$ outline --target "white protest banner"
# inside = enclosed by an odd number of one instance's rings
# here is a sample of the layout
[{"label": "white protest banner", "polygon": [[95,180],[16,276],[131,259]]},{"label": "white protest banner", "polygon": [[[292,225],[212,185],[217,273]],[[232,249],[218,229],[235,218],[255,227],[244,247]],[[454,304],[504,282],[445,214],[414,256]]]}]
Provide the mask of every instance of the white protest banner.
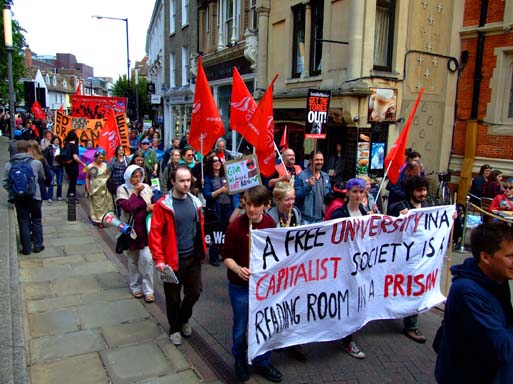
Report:
[{"label": "white protest banner", "polygon": [[356,331],[372,320],[399,318],[427,310],[445,300],[439,289],[443,260],[449,240],[453,219],[454,205],[410,210],[407,215],[396,217],[377,215],[335,220],[299,227],[256,230],[251,232],[251,239],[249,295],[248,356],[249,363],[257,356],[268,351],[293,345],[339,339]]},{"label": "white protest banner", "polygon": [[226,177],[227,177],[229,193],[238,193],[242,191],[261,184],[260,175],[257,159],[254,155],[248,155],[235,160],[228,161],[224,164]]}]

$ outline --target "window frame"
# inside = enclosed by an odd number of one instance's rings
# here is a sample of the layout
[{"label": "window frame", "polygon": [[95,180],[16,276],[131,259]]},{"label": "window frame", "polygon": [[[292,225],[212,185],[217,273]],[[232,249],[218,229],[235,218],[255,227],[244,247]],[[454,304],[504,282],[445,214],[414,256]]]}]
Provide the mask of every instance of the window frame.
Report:
[{"label": "window frame", "polygon": [[176,55],[174,52],[170,52],[170,61],[169,68],[170,72],[169,77],[170,81],[169,82],[170,88],[176,88]]},{"label": "window frame", "polygon": [[182,28],[188,25],[189,23],[189,17],[188,13],[189,5],[189,0],[182,0],[181,3],[181,22]]},{"label": "window frame", "polygon": [[[324,0],[316,0],[311,2],[311,25],[310,48],[310,59],[309,72],[310,76],[316,76],[321,74],[322,68],[322,41],[317,41],[316,39],[323,39]],[[320,28],[320,36],[317,36],[316,33]],[[319,69],[316,64],[316,58],[319,62]],[[320,11],[318,15],[316,11]]]},{"label": "window frame", "polygon": [[182,53],[181,74],[181,86],[183,87],[189,84],[188,72],[189,66],[189,51],[188,47],[182,46]]},{"label": "window frame", "polygon": [[[306,39],[305,32],[306,23],[305,19],[306,13],[306,9],[304,4],[299,4],[291,8],[292,14],[292,59],[292,65],[291,78],[299,78],[304,71],[305,54],[304,50],[305,50]],[[301,56],[299,53],[300,49],[299,46],[301,42],[300,40],[300,36],[297,35],[302,32],[303,53]],[[302,57],[303,62],[302,65],[302,70],[299,70],[299,61]],[[302,15],[302,21],[300,18]]]},{"label": "window frame", "polygon": [[170,22],[170,34],[172,34],[176,33],[176,0],[170,0],[169,6]]},{"label": "window frame", "polygon": [[[374,70],[386,72],[391,72],[393,67],[394,36],[395,32],[395,22],[396,0],[377,0],[376,3],[375,33],[374,38],[374,44],[373,67]],[[389,17],[388,24],[387,48],[386,50],[386,65],[376,64],[376,56],[377,36],[376,34],[378,30],[377,26],[378,18],[377,16],[378,12],[378,8],[386,8]]]}]

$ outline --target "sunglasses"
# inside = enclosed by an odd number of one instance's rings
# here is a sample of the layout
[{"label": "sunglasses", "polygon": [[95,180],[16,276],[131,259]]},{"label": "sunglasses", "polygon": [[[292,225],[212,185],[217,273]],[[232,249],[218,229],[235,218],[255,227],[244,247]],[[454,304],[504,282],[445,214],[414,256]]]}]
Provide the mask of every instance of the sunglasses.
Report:
[{"label": "sunglasses", "polygon": [[504,187],[505,189],[509,190],[513,189],[513,186],[508,186]]},{"label": "sunglasses", "polygon": [[142,143],[142,145],[150,145],[150,143]]},{"label": "sunglasses", "polygon": [[193,157],[193,154],[187,154],[184,156],[189,157]]},{"label": "sunglasses", "polygon": [[216,158],[215,158],[211,160],[213,160],[213,162],[220,162],[220,159]]}]

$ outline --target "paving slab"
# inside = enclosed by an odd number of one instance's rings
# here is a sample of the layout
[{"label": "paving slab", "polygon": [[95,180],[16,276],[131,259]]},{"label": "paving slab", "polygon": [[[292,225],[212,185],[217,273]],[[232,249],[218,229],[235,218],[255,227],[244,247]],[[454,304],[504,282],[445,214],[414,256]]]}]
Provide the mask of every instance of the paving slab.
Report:
[{"label": "paving slab", "polygon": [[117,288],[113,289],[102,290],[98,292],[82,295],[80,298],[80,305],[88,304],[101,303],[106,303],[114,301],[125,300],[131,299],[136,300],[131,294],[127,288]]},{"label": "paving slab", "polygon": [[92,253],[90,254],[84,254],[80,255],[88,262],[91,262],[96,261],[105,260],[106,257],[104,253]]},{"label": "paving slab", "polygon": [[30,369],[31,384],[107,384],[109,381],[105,369],[101,360],[97,353],[90,353],[82,355],[68,358],[57,361],[37,364],[33,365]]},{"label": "paving slab", "polygon": [[171,343],[169,339],[167,334],[160,336],[157,341],[158,345],[162,351],[168,359],[173,368],[176,372],[185,370],[189,368],[190,366],[189,362],[185,359],[184,355],[180,352],[178,348]]},{"label": "paving slab", "polygon": [[[198,376],[192,369],[188,369],[188,370],[176,373],[176,374],[169,375],[153,378],[143,380],[136,383],[138,384],[195,384],[203,382]],[[217,382],[210,382],[211,384],[215,384]],[[220,380],[218,383],[221,384]]]},{"label": "paving slab", "polygon": [[105,260],[103,261],[89,262],[85,262],[81,264],[77,264],[71,265],[71,273],[76,276],[81,275],[88,275],[101,273],[108,272],[117,272],[116,268],[109,260]]},{"label": "paving slab", "polygon": [[117,272],[107,272],[96,275],[97,279],[102,289],[125,288],[128,290],[128,283],[125,277],[121,276],[121,274]]},{"label": "paving slab", "polygon": [[75,233],[75,236],[71,237],[60,238],[56,238],[51,241],[52,246],[56,247],[61,246],[67,246],[65,247],[76,245],[84,245],[92,246],[91,241],[91,237],[89,236],[84,236],[84,234],[80,234]]},{"label": "paving slab", "polygon": [[102,333],[109,348],[117,347],[126,345],[147,342],[156,339],[163,331],[155,322],[152,318],[148,320],[106,327],[102,327]]},{"label": "paving slab", "polygon": [[69,256],[72,255],[81,255],[85,253],[95,253],[101,251],[101,248],[95,243],[91,243],[87,244],[83,244],[67,245],[63,246],[64,254]]},{"label": "paving slab", "polygon": [[63,334],[62,335],[48,336],[32,339],[30,343],[31,359],[32,364],[43,361],[48,361],[68,357],[80,355],[87,353],[100,351],[105,349],[105,344],[103,338],[98,330],[84,330],[76,332]]},{"label": "paving slab", "polygon": [[84,263],[85,260],[83,256],[79,255],[75,255],[73,256],[67,256],[53,257],[41,259],[40,262],[41,262],[43,267],[51,267],[57,265],[70,265],[75,264]]},{"label": "paving slab", "polygon": [[28,282],[37,282],[50,281],[58,278],[62,276],[66,276],[71,274],[71,269],[69,265],[56,265],[43,268],[32,268],[26,269],[21,271],[21,280]]},{"label": "paving slab", "polygon": [[28,315],[30,333],[32,337],[37,337],[77,331],[79,330],[78,325],[78,320],[74,311],[69,309],[64,309],[46,312],[36,313]]},{"label": "paving slab", "polygon": [[45,312],[64,308],[76,306],[81,303],[80,296],[66,296],[60,297],[44,298],[37,300],[27,300],[26,304],[28,313]]},{"label": "paving slab", "polygon": [[169,363],[158,346],[152,343],[142,344],[107,350],[100,353],[111,379],[114,384],[125,384],[154,376],[159,376],[171,373]]},{"label": "paving slab", "polygon": [[30,283],[23,283],[24,298],[29,299],[41,299],[46,298],[50,295],[51,289],[51,282],[40,282],[34,283],[28,282]]},{"label": "paving slab", "polygon": [[98,292],[101,288],[95,276],[85,275],[87,276],[81,276],[65,277],[57,279],[52,282],[52,293],[59,296],[82,294],[96,292]]},{"label": "paving slab", "polygon": [[[45,258],[57,257],[64,256],[64,251],[63,249],[58,247],[54,247],[50,244],[51,245],[45,245],[45,250],[40,253],[36,254],[32,253],[29,257],[36,257],[40,259]],[[20,258],[23,259],[23,257]]]},{"label": "paving slab", "polygon": [[79,321],[83,328],[94,328],[119,324],[132,321],[141,320],[150,317],[150,316],[144,307],[139,301],[132,299],[106,303],[98,303],[78,306],[77,310]]}]

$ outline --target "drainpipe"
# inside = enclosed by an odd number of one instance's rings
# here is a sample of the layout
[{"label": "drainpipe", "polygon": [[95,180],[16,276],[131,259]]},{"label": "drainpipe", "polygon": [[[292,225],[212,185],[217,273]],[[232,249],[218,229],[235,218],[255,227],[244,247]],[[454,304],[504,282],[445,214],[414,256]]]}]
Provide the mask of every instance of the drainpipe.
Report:
[{"label": "drainpipe", "polygon": [[[474,75],[472,101],[470,119],[466,122],[464,158],[461,170],[458,191],[458,202],[465,204],[467,194],[472,181],[472,170],[475,160],[477,142],[478,118],[478,109],[482,76],[482,69],[485,35],[483,31],[479,30],[478,34]],[[486,23],[488,7],[488,0],[481,0],[481,6],[479,24],[479,28],[483,27]]]}]

